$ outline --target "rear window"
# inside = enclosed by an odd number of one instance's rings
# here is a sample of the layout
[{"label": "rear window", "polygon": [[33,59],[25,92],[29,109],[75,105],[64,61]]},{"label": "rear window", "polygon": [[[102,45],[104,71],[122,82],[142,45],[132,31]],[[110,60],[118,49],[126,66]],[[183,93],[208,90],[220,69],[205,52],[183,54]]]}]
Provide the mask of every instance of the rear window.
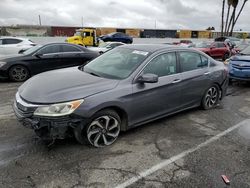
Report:
[{"label": "rear window", "polygon": [[12,44],[17,44],[22,42],[22,40],[16,39],[3,39],[3,42],[1,42],[5,45]]},{"label": "rear window", "polygon": [[200,54],[193,52],[180,52],[180,61],[182,72],[185,72],[194,70],[209,66],[208,65],[208,58],[204,57],[206,56],[201,56]]},{"label": "rear window", "polygon": [[67,45],[63,45],[62,47],[62,51],[65,52],[80,52],[81,50],[80,49],[73,46]]},{"label": "rear window", "polygon": [[219,48],[224,48],[225,46],[225,44],[223,43],[216,43],[216,47]]}]

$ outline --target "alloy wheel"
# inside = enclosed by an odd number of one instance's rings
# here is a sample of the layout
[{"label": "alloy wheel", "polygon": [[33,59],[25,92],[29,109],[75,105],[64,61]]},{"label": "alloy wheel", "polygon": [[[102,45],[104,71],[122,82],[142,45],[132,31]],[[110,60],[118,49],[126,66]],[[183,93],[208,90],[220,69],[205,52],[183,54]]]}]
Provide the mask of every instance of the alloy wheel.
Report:
[{"label": "alloy wheel", "polygon": [[99,117],[93,121],[92,121],[87,130],[87,138],[88,140],[93,146],[98,147],[102,147],[110,145],[116,140],[120,132],[120,126],[118,121],[115,117],[109,116],[102,116],[100,117]]},{"label": "alloy wheel", "polygon": [[218,98],[218,91],[216,87],[211,87],[207,92],[205,98],[205,105],[209,108],[213,107],[217,102]]},{"label": "alloy wheel", "polygon": [[29,75],[29,74],[28,70],[24,67],[20,66],[16,66],[12,68],[10,72],[10,74],[11,78],[15,81],[23,81],[27,79]]}]

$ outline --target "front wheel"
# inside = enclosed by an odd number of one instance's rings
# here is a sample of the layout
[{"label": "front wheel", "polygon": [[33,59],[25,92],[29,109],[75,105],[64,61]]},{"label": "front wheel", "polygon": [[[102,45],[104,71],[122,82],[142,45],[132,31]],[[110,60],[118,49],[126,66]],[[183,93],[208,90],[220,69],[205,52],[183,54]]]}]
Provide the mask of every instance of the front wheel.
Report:
[{"label": "front wheel", "polygon": [[11,67],[9,71],[9,77],[12,81],[21,82],[26,80],[30,77],[29,70],[25,67],[21,65],[16,65],[12,67]]},{"label": "front wheel", "polygon": [[202,103],[201,104],[203,108],[203,109],[207,110],[212,108],[216,106],[219,100],[219,90],[218,86],[214,85],[210,87],[205,93],[202,99]]},{"label": "front wheel", "polygon": [[98,148],[99,147],[109,146],[115,142],[120,132],[121,122],[121,120],[118,114],[112,110],[104,110],[95,114],[87,124],[82,128],[80,126],[76,127],[74,131],[75,137],[78,142],[82,144],[86,143]]}]

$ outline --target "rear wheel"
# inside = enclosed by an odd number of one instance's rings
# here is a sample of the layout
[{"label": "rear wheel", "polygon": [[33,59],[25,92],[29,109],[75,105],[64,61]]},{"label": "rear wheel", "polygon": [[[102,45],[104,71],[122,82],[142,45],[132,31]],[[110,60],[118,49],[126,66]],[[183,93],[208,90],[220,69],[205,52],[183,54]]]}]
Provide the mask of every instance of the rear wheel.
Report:
[{"label": "rear wheel", "polygon": [[219,90],[218,86],[214,85],[210,87],[205,93],[202,100],[202,105],[203,109],[207,110],[212,108],[216,106],[219,100]]},{"label": "rear wheel", "polygon": [[78,142],[82,144],[86,143],[91,145],[95,147],[102,147],[110,145],[116,141],[120,132],[121,120],[118,114],[112,110],[104,110],[95,114],[87,124],[82,128],[79,125],[74,131],[75,137]]},{"label": "rear wheel", "polygon": [[30,77],[29,70],[25,67],[21,65],[16,65],[12,67],[11,67],[9,71],[9,77],[12,81],[21,82],[26,80]]}]

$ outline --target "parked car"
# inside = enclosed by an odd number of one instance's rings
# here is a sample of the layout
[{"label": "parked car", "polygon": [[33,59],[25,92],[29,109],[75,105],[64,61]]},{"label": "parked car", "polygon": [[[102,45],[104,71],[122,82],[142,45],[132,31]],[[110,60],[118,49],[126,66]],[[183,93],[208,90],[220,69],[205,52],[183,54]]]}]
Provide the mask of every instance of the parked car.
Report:
[{"label": "parked car", "polygon": [[194,47],[194,43],[190,40],[180,40],[180,42],[173,42],[174,45],[178,45],[182,47]]},{"label": "parked car", "polygon": [[111,41],[114,42],[122,42],[127,44],[131,44],[133,42],[133,38],[126,34],[121,32],[115,32],[105,35],[99,37],[99,39],[100,39],[105,42]]},{"label": "parked car", "polygon": [[200,42],[202,43],[197,43],[195,46],[195,48],[199,50],[216,59],[220,59],[224,60],[228,59],[231,55],[231,53],[236,53],[231,51],[227,45],[223,42]]},{"label": "parked car", "polygon": [[249,47],[250,44],[248,43],[243,43],[239,44],[239,45],[235,47],[236,52],[239,53],[248,47]]},{"label": "parked car", "polygon": [[229,68],[229,77],[230,81],[233,80],[237,80],[250,81],[250,46],[248,46],[248,47],[241,51],[240,54],[237,55],[232,57],[226,61],[225,60],[225,64],[227,64]]},{"label": "parked car", "polygon": [[241,40],[239,38],[227,36],[221,36],[223,37],[218,37],[213,40],[216,42],[226,42],[228,46],[232,49],[237,46],[241,44]]},{"label": "parked car", "polygon": [[21,50],[26,50],[36,45],[35,43],[30,40],[26,38],[12,37],[1,37],[0,40],[0,56],[14,54],[19,54],[17,53]]},{"label": "parked car", "polygon": [[38,45],[23,52],[23,54],[14,55],[0,58],[0,77],[4,78],[8,78],[12,80],[18,82],[27,80],[30,77],[34,75],[42,72],[51,70],[56,69],[81,65],[91,60],[99,55],[99,53],[95,52],[89,50],[84,47],[77,45],[65,43],[52,43],[50,44],[42,45]]},{"label": "parked car", "polygon": [[194,49],[175,47],[157,44],[158,45],[124,45],[116,48],[104,54],[93,60],[84,67],[76,67],[46,72],[33,77],[27,81],[19,88],[15,98],[14,106],[14,110],[19,120],[27,127],[34,129],[37,135],[44,139],[63,139],[72,132],[79,143],[86,142],[96,147],[100,147],[111,145],[117,138],[121,131],[125,131],[129,129],[168,115],[201,105],[205,109],[210,109],[217,105],[218,101],[225,95],[228,83],[228,74],[226,66],[221,62],[216,61],[205,54]]},{"label": "parked car", "polygon": [[100,43],[98,47],[90,47],[87,49],[94,51],[98,52],[98,53],[102,54],[114,48],[125,44],[121,42],[103,42],[101,43]]}]

